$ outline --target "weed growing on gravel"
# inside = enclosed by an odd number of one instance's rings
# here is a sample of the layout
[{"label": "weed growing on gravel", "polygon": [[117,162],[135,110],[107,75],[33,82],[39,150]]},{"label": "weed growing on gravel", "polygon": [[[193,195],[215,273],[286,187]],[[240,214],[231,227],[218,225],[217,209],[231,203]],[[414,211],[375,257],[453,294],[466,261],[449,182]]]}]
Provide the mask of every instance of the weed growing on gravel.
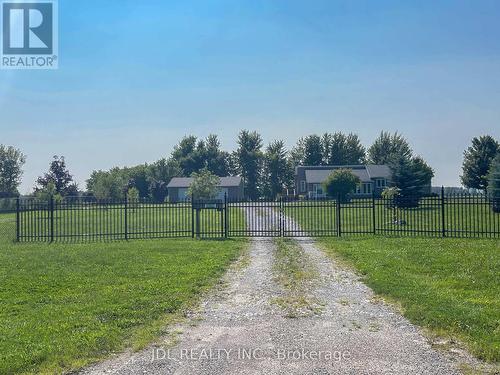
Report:
[{"label": "weed growing on gravel", "polygon": [[275,280],[284,289],[284,295],[276,298],[272,301],[285,311],[287,317],[293,318],[315,314],[319,314],[322,310],[322,303],[315,298],[309,295],[308,291],[313,288],[319,277],[319,273],[303,250],[295,241],[288,239],[275,239],[276,246],[275,248],[273,269],[275,276]]}]

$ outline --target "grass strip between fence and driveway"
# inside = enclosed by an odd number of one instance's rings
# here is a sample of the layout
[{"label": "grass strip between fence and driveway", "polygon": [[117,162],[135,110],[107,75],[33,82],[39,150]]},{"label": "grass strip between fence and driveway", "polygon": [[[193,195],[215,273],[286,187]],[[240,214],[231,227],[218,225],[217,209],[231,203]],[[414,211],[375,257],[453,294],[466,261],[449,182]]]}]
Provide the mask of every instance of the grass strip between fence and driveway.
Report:
[{"label": "grass strip between fence and driveway", "polygon": [[246,240],[200,241],[185,239],[161,240],[67,245],[63,244],[14,244],[7,241],[0,243],[0,373],[58,373],[81,367],[127,347],[140,348],[163,333],[165,326],[197,301],[201,292],[214,285],[231,262],[237,258],[246,244]]},{"label": "grass strip between fence and driveway", "polygon": [[414,323],[425,328],[438,337],[448,339],[448,344],[457,339],[465,344],[474,355],[483,360],[496,363],[500,361],[500,240],[459,239],[382,238],[378,237],[355,239],[322,239],[318,240],[329,255],[352,266],[363,275],[365,282],[377,293],[400,306],[404,315]]}]

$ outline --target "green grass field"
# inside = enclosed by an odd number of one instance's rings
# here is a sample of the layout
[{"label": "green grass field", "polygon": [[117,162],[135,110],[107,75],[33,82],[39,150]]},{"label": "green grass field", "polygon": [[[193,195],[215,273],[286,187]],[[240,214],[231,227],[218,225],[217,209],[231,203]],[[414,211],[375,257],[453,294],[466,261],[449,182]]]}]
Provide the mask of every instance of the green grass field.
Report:
[{"label": "green grass field", "polygon": [[465,343],[473,354],[484,360],[495,362],[500,362],[500,240],[458,239],[423,239],[371,237],[363,239],[321,239],[320,242],[331,256],[342,259],[359,271],[364,277],[365,282],[377,293],[397,302],[402,308],[404,313],[412,322],[429,329],[438,335],[456,337]]},{"label": "green grass field", "polygon": [[16,229],[15,214],[0,214],[0,247],[4,243],[10,243],[15,240],[16,234]]},{"label": "green grass field", "polygon": [[[55,373],[80,367],[126,347],[141,347],[162,333],[166,324],[195,302],[200,293],[214,284],[228,266],[240,253],[247,243],[243,240],[201,241],[186,239],[174,239],[84,244],[14,244],[9,234],[0,239],[0,331],[0,373]],[[0,215],[0,233],[10,233],[13,228],[13,215]]]}]

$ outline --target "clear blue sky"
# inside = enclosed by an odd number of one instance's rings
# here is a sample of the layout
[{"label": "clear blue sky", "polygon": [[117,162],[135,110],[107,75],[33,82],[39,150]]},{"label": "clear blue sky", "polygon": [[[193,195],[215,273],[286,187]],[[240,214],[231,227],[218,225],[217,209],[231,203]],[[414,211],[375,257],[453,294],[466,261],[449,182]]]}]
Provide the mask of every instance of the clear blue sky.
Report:
[{"label": "clear blue sky", "polygon": [[23,193],[31,189],[37,176],[46,170],[52,155],[64,155],[81,188],[92,170],[150,162],[169,155],[174,144],[185,134],[204,136],[214,132],[220,136],[224,148],[233,149],[238,131],[244,128],[259,131],[267,142],[280,137],[291,147],[301,135],[339,131],[357,132],[367,146],[381,130],[399,131],[410,140],[416,153],[421,154],[436,170],[434,184],[458,185],[463,150],[473,136],[489,133],[500,139],[500,1],[290,1],[187,1],[128,1],[59,0],[60,49],[59,71],[0,71],[0,142],[20,147],[28,156],[22,188]]}]

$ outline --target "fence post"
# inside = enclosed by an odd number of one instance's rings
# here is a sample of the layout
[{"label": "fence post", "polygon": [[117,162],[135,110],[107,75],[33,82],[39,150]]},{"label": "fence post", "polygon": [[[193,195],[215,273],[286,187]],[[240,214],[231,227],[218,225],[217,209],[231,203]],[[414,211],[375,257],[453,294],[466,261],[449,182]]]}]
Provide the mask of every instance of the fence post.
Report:
[{"label": "fence post", "polygon": [[191,197],[191,237],[194,238],[195,236],[195,226],[194,211],[195,213],[194,206],[194,194],[192,194]]},{"label": "fence post", "polygon": [[49,200],[50,218],[50,242],[52,243],[54,240],[54,196],[52,195],[51,194]]},{"label": "fence post", "polygon": [[284,210],[284,205],[283,196],[280,196],[279,205],[279,215],[278,219],[279,223],[279,227],[280,237],[285,237],[285,226],[284,219],[285,215]]},{"label": "fence post", "polygon": [[201,230],[200,225],[201,227],[200,214],[201,211],[197,206],[195,210],[196,216],[196,221],[195,219],[196,225],[196,238],[199,239],[201,238]]},{"label": "fence post", "polygon": [[375,191],[372,191],[372,216],[373,232],[374,236],[376,233],[376,206],[375,195]]},{"label": "fence post", "polygon": [[441,219],[442,233],[442,237],[446,237],[446,229],[445,224],[446,226],[445,215],[445,196],[444,192],[445,192],[444,186],[442,186],[441,191]]},{"label": "fence post", "polygon": [[19,196],[16,200],[16,242],[19,242],[20,240],[20,200]]},{"label": "fence post", "polygon": [[228,214],[229,213],[228,206],[228,202],[227,193],[225,193],[224,196],[224,236],[227,240],[228,236],[228,220],[229,222]]},{"label": "fence post", "polygon": [[340,194],[337,194],[336,208],[337,214],[337,234],[340,238],[341,234],[341,203]]},{"label": "fence post", "polygon": [[128,197],[126,194],[125,198],[124,213],[124,232],[125,240],[128,241]]}]

